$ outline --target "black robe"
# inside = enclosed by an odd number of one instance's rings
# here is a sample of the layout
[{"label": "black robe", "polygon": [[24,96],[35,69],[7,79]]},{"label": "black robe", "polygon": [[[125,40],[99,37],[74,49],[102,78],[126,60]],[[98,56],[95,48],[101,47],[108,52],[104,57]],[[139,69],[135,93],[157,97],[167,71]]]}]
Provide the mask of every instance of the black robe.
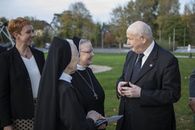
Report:
[{"label": "black robe", "polygon": [[[85,70],[78,70],[71,76],[73,76],[72,83],[75,88],[76,88],[77,92],[78,98],[80,102],[83,106],[86,113],[91,110],[94,110],[98,112],[103,115],[104,115],[104,102],[105,96],[104,91],[102,87],[96,78],[91,69],[87,67]],[[94,97],[93,92],[89,87],[91,87],[92,86],[87,86],[90,85],[91,85],[89,77],[87,73],[88,72],[92,80],[92,81],[94,88],[95,91],[98,96],[98,99],[97,99]],[[88,85],[87,85],[85,81],[82,79],[81,75],[85,78],[88,83]]]},{"label": "black robe", "polygon": [[60,80],[59,79],[63,72],[67,66],[71,61],[71,51],[70,44],[65,40],[55,37],[54,38],[51,45],[44,68],[42,76],[40,81],[40,85],[38,93],[37,108],[36,107],[34,126],[34,130],[94,130],[95,128],[94,121],[91,119],[86,119],[86,115],[84,111],[82,106],[80,105],[76,96],[76,94],[71,84],[67,82]]},{"label": "black robe", "polygon": [[[0,46],[0,53],[4,52],[6,49]],[[0,130],[3,130],[2,126],[1,128],[0,126]],[[1,127],[1,123],[0,125]]]},{"label": "black robe", "polygon": [[4,52],[5,50],[6,52],[6,48],[5,48],[1,46],[0,47],[0,53]]},{"label": "black robe", "polygon": [[86,121],[86,115],[83,109],[79,103],[74,89],[71,84],[65,81],[61,80],[59,80],[59,84],[57,93],[58,97],[57,96],[58,104],[57,112],[59,116],[58,119],[59,119],[56,123],[58,127],[57,130],[95,130],[94,124],[92,119],[87,119]]}]

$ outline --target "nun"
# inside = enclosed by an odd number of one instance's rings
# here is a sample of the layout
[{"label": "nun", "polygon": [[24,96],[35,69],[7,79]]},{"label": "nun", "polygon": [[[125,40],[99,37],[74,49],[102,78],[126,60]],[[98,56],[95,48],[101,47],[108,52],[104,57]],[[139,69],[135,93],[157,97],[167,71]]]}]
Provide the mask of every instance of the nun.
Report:
[{"label": "nun", "polygon": [[79,104],[74,87],[71,84],[71,78],[72,80],[71,74],[75,72],[78,59],[78,52],[75,45],[72,40],[65,40],[55,37],[54,36],[48,55],[40,83],[40,87],[39,90],[36,110],[35,115],[35,119],[34,130],[95,130],[95,123],[99,119],[104,118],[100,114],[92,110],[85,114],[83,107]]},{"label": "nun", "polygon": [[103,89],[101,85],[97,79],[89,66],[90,65],[92,64],[92,59],[94,55],[93,50],[93,48],[90,40],[84,39],[80,39],[76,37],[74,37],[73,40],[76,45],[77,45],[79,52],[79,60],[77,65],[77,69],[75,73],[73,75],[72,73],[73,80],[72,78],[72,83],[75,87],[80,96],[80,102],[83,106],[86,113],[90,110],[94,110],[98,112],[104,116],[104,106],[105,94]]}]

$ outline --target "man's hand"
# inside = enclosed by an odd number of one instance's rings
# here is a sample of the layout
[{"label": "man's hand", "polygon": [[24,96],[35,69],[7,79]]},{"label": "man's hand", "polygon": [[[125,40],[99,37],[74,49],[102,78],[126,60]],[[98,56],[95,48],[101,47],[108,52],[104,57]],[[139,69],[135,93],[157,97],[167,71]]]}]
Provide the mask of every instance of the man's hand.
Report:
[{"label": "man's hand", "polygon": [[129,86],[131,87],[122,87],[121,94],[122,95],[123,95],[130,98],[136,97],[140,97],[141,92],[141,88],[138,86],[129,82]]},{"label": "man's hand", "polygon": [[122,92],[123,87],[127,86],[125,87],[127,87],[128,82],[122,81],[120,83],[119,81],[117,88],[117,92],[121,95],[119,96],[124,96]]}]

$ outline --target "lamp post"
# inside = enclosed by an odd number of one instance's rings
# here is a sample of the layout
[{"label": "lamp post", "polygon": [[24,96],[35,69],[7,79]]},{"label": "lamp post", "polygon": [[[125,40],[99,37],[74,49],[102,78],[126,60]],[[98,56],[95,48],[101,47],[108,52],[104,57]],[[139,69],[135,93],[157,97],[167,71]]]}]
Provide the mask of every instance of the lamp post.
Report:
[{"label": "lamp post", "polygon": [[101,30],[101,48],[104,48],[104,41],[103,40],[104,36],[104,32],[105,31]]},{"label": "lamp post", "polygon": [[104,35],[106,31],[106,29],[104,23],[103,24],[101,28],[101,48],[104,48]]}]

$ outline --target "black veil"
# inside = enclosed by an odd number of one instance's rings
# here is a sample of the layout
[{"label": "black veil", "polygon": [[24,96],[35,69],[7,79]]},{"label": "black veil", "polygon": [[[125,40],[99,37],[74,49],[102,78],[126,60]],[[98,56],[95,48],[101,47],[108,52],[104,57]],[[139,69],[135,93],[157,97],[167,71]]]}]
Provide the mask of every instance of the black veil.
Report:
[{"label": "black veil", "polygon": [[64,70],[71,60],[71,49],[69,44],[66,40],[55,37],[54,37],[48,53],[47,59],[45,64],[40,82],[38,95],[36,111],[35,113],[34,130],[55,130],[56,126],[57,116],[57,105],[56,96],[57,86],[58,80]]},{"label": "black veil", "polygon": [[76,46],[78,51],[79,51],[79,43],[81,39],[81,38],[74,36],[73,39],[73,41]]}]

